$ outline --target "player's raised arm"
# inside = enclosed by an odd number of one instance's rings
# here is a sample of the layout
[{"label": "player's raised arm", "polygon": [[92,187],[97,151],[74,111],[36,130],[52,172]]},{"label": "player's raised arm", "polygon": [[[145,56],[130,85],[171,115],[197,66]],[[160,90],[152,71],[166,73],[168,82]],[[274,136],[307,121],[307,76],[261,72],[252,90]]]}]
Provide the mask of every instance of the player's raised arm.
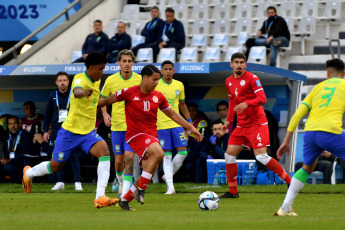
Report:
[{"label": "player's raised arm", "polygon": [[98,103],[98,106],[96,107],[101,108],[107,105],[114,103],[118,101],[116,97],[116,93],[106,98],[101,98]]},{"label": "player's raised arm", "polygon": [[195,139],[199,142],[203,141],[202,140],[202,137],[200,133],[192,124],[188,122],[180,115],[173,110],[174,109],[169,108],[163,111],[168,117],[169,117],[177,123],[186,129],[190,131],[191,131],[191,133],[195,134]]}]

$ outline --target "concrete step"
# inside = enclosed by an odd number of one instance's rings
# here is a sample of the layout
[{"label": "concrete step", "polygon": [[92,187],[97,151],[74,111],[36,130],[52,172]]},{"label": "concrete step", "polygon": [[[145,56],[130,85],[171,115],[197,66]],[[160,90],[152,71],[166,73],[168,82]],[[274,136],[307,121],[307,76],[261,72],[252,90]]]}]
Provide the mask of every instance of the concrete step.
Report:
[{"label": "concrete step", "polygon": [[339,32],[339,39],[345,39],[345,32],[341,32],[343,31]]},{"label": "concrete step", "polygon": [[[314,52],[312,52],[316,55],[323,54],[331,54],[330,50],[328,46],[315,46],[314,48]],[[338,50],[337,45],[336,47],[334,43],[332,48],[334,53],[335,54],[337,55]],[[345,46],[340,46],[340,53],[343,54],[345,53]]]}]

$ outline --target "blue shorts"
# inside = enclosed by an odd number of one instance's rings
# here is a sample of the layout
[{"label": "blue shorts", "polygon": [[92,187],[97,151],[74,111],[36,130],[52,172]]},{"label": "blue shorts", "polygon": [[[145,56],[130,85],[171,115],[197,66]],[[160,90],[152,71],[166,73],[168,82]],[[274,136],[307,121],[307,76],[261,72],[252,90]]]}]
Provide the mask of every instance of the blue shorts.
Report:
[{"label": "blue shorts", "polygon": [[336,134],[327,132],[319,131],[306,131],[304,134],[304,143],[303,150],[304,164],[308,165],[312,165],[320,154],[325,150],[329,151],[332,154],[344,160],[345,160],[345,133],[340,134]]},{"label": "blue shorts", "polygon": [[159,142],[163,150],[170,150],[180,147],[188,146],[187,141],[184,130],[182,127],[177,127],[175,128],[158,130],[158,132]]},{"label": "blue shorts", "polygon": [[58,132],[53,152],[53,159],[57,162],[63,162],[67,161],[70,156],[76,149],[80,149],[86,153],[89,154],[89,152],[93,145],[99,141],[103,140],[102,137],[97,134],[95,130],[94,130],[89,133],[84,135],[76,134],[72,133],[67,130],[66,130],[61,127]]},{"label": "blue shorts", "polygon": [[126,151],[134,152],[126,141],[126,131],[111,131],[111,135],[112,141],[113,151],[115,155],[122,155]]}]

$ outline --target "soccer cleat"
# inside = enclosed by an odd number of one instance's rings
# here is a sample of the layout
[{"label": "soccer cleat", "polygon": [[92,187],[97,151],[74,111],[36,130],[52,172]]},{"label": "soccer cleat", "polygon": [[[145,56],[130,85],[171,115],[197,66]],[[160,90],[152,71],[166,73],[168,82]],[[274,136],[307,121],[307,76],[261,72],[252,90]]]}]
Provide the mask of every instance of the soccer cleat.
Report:
[{"label": "soccer cleat", "polygon": [[136,197],[135,198],[137,201],[143,205],[144,204],[144,200],[145,190],[142,190],[138,189],[138,191],[137,189],[138,193]]},{"label": "soccer cleat", "polygon": [[278,210],[278,212],[273,215],[278,216],[298,216],[294,211],[293,209],[289,212],[284,211],[282,207]]},{"label": "soccer cleat", "polygon": [[80,182],[75,182],[75,190],[78,191],[82,191],[83,190],[82,186]]},{"label": "soccer cleat", "polygon": [[170,189],[170,187],[165,194],[169,195],[172,194],[176,194],[175,189],[173,188]]},{"label": "soccer cleat", "polygon": [[114,205],[119,202],[119,199],[116,198],[112,199],[106,196],[101,196],[101,197],[95,200],[94,202],[94,206],[97,208],[102,208],[107,206],[111,206]]},{"label": "soccer cleat", "polygon": [[224,193],[222,196],[218,197],[220,198],[239,198],[238,192],[237,194],[233,194],[229,192]]},{"label": "soccer cleat", "polygon": [[63,190],[64,190],[65,186],[64,188],[64,183],[62,182],[57,182],[55,186],[51,189],[52,191]]},{"label": "soccer cleat", "polygon": [[32,177],[30,180],[26,175],[27,170],[31,168],[30,166],[25,166],[23,170],[23,174],[22,185],[23,188],[26,193],[30,193],[32,188]]},{"label": "soccer cleat", "polygon": [[120,200],[118,204],[119,206],[120,207],[125,210],[130,211],[135,211],[135,209],[134,209],[129,206],[129,202],[128,201],[124,201]]}]

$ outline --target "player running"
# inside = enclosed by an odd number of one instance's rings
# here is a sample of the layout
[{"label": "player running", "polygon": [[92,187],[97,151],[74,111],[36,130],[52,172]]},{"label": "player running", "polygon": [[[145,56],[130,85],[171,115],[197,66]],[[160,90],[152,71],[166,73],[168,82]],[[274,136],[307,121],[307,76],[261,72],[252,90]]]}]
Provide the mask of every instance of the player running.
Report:
[{"label": "player running", "polygon": [[267,148],[270,144],[269,136],[268,123],[262,106],[266,103],[267,99],[259,78],[255,75],[245,70],[247,64],[244,54],[240,53],[236,53],[232,55],[230,64],[233,70],[233,75],[227,78],[225,82],[229,98],[229,105],[228,116],[223,128],[224,133],[233,120],[234,114],[237,113],[237,126],[232,133],[229,139],[228,146],[225,156],[227,176],[229,188],[229,192],[224,194],[219,198],[239,198],[237,190],[237,179],[238,167],[236,162],[236,158],[241,151],[246,147],[248,148],[253,147],[255,158],[264,165],[265,165],[281,178],[289,185],[291,180],[289,176],[278,162],[273,158],[267,155]]},{"label": "player running", "polygon": [[[173,183],[173,176],[181,167],[187,155],[187,140],[185,132],[183,128],[164,114],[162,111],[158,110],[157,117],[157,125],[159,141],[165,155],[163,159],[164,179],[167,185],[167,192],[164,194],[175,194],[175,189]],[[174,72],[174,64],[170,61],[164,61],[162,64],[162,77],[159,81],[156,90],[164,94],[171,107],[177,114],[180,108],[187,121],[191,123],[192,121],[189,114],[188,109],[185,103],[185,95],[184,86],[182,82],[173,79]],[[172,161],[172,150],[176,148],[177,153]]]},{"label": "player running", "polygon": [[174,121],[195,134],[198,141],[202,140],[201,134],[189,123],[171,108],[163,94],[155,90],[160,78],[160,72],[154,65],[147,65],[141,70],[142,82],[139,86],[135,86],[128,89],[124,89],[107,98],[100,100],[98,106],[101,107],[119,101],[125,101],[125,108],[127,128],[126,141],[139,157],[139,162],[143,169],[141,177],[136,180],[129,190],[121,199],[119,206],[126,210],[134,210],[129,206],[129,202],[135,197],[133,195],[138,187],[138,193],[137,200],[144,205],[144,193],[153,175],[156,171],[159,164],[164,156],[164,152],[159,144],[156,125],[158,108]]},{"label": "player running", "polygon": [[[119,183],[118,194],[119,198],[121,198],[121,194],[125,194],[129,190],[133,177],[133,170],[134,152],[126,142],[126,131],[127,129],[125,113],[125,104],[123,100],[122,102],[112,104],[112,113],[111,117],[107,112],[107,108],[103,106],[102,111],[105,123],[107,126],[111,126],[111,131],[113,151],[115,155],[115,169],[116,177]],[[108,77],[101,92],[101,98],[105,98],[122,89],[141,84],[142,76],[131,71],[134,64],[134,55],[132,51],[125,49],[120,51],[117,57],[118,63],[120,67],[120,71],[119,72]]]},{"label": "player running", "polygon": [[62,126],[58,132],[51,161],[45,161],[33,167],[25,166],[23,172],[23,179],[22,183],[24,191],[27,193],[31,192],[33,177],[36,177],[54,173],[60,170],[68,159],[75,149],[80,148],[86,153],[90,154],[98,158],[99,162],[97,170],[98,178],[97,182],[96,197],[94,201],[94,207],[99,208],[113,205],[119,201],[117,198],[111,199],[105,196],[105,189],[108,183],[110,172],[110,153],[106,143],[95,131],[95,127],[97,110],[97,105],[100,95],[99,91],[100,81],[103,74],[103,70],[107,61],[104,55],[97,53],[90,53],[86,58],[85,63],[87,70],[83,73],[75,75],[71,88],[72,92],[70,103],[70,109],[66,119]]},{"label": "player running", "polygon": [[331,59],[326,62],[327,74],[327,80],[316,85],[310,93],[303,101],[291,119],[283,142],[277,152],[278,159],[281,159],[286,151],[289,156],[289,144],[294,131],[302,118],[309,113],[305,126],[303,154],[303,167],[296,172],[293,177],[282,206],[275,215],[280,216],[298,216],[291,207],[294,201],[299,192],[303,187],[309,176],[314,170],[317,163],[317,158],[324,150],[328,151],[342,159],[345,160],[345,134],[343,131],[343,123],[342,119],[345,111],[345,80],[341,79],[344,77],[344,62],[339,59]]}]

